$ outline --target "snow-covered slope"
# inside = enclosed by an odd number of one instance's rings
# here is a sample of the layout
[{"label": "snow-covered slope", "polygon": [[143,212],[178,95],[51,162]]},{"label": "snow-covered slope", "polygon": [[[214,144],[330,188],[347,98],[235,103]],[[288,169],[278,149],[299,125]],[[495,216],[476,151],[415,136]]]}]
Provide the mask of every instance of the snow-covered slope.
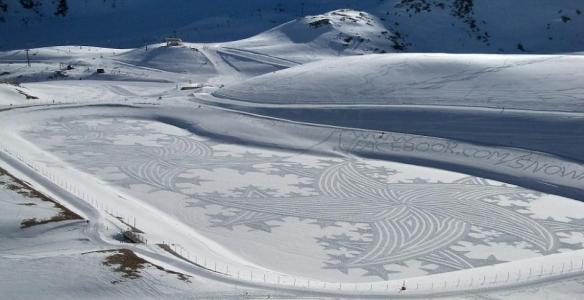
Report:
[{"label": "snow-covered slope", "polygon": [[[247,78],[296,66],[302,63],[331,57],[393,51],[400,46],[399,38],[388,31],[377,18],[366,13],[350,10],[338,10],[323,15],[311,16],[291,21],[249,39],[234,42],[210,44],[186,43],[176,46],[168,46],[158,43],[132,49],[121,49],[78,46],[65,46],[34,48],[29,51],[19,50],[0,52],[0,62],[4,63],[0,77],[1,82],[24,83],[60,80],[141,81],[186,84],[200,86],[210,85],[219,86],[227,82],[238,82]],[[103,69],[105,73],[97,73],[97,69]],[[121,93],[125,96],[131,96],[130,93]],[[52,101],[55,97],[46,97]],[[30,58],[31,65],[27,66]],[[80,83],[67,83],[77,85]]]},{"label": "snow-covered slope", "polygon": [[[584,6],[580,0],[546,0],[542,1],[524,0],[509,1],[503,0],[448,0],[444,1],[416,0],[353,1],[348,0],[309,1],[299,0],[278,1],[264,0],[238,1],[229,0],[203,1],[174,0],[161,2],[157,0],[52,1],[29,0],[25,1],[0,1],[0,35],[3,39],[0,49],[17,49],[59,45],[78,44],[123,48],[139,47],[145,44],[159,42],[166,36],[177,35],[191,42],[212,42],[237,40],[258,34],[275,26],[306,15],[316,15],[340,8],[349,8],[367,12],[378,17],[388,30],[401,38],[405,51],[415,52],[550,53],[582,51],[584,37],[581,29],[584,25]],[[58,2],[67,2],[67,9],[59,14]]]},{"label": "snow-covered slope", "polygon": [[209,60],[200,52],[195,48],[185,46],[179,47],[166,47],[162,45],[156,44],[150,46],[150,49],[140,48],[129,51],[115,57],[115,59],[136,65],[142,67],[147,67],[177,73],[191,73],[206,74],[210,76],[214,75],[215,71]]},{"label": "snow-covered slope", "polygon": [[358,106],[409,105],[428,105],[553,110],[562,111],[582,111],[584,100],[584,56],[468,55],[432,54],[396,54],[392,55],[372,55],[326,60],[256,77],[240,83],[228,86],[215,92],[215,96],[261,104],[296,105],[354,105]]},{"label": "snow-covered slope", "polygon": [[584,58],[580,56],[441,54],[380,54],[324,60],[257,77],[216,90],[213,97],[199,96],[211,103],[291,120],[350,127],[411,133],[541,151],[583,161],[584,144],[578,137],[584,129],[581,114],[584,110]]},{"label": "snow-covered slope", "polygon": [[[488,277],[488,286],[501,288],[515,284],[528,284],[566,274],[575,274],[582,250],[582,204],[576,201],[496,181],[434,168],[449,163],[470,174],[478,169],[512,183],[540,182],[539,187],[579,188],[584,174],[579,164],[544,154],[511,148],[479,145],[431,137],[293,123],[209,107],[184,106],[148,107],[133,102],[132,106],[99,105],[21,109],[3,112],[1,125],[9,130],[1,132],[4,159],[19,172],[25,173],[48,190],[65,189],[64,199],[87,214],[93,224],[112,224],[116,216],[137,220],[137,226],[148,240],[148,245],[127,246],[147,257],[182,270],[232,282],[279,289],[295,289],[341,295],[397,295],[396,287],[406,280],[412,289],[408,294],[431,294],[485,288],[479,283]],[[199,265],[194,265],[160,251],[157,243],[169,243]],[[396,157],[430,165],[425,167],[385,161]],[[90,235],[94,239],[112,234],[97,227]],[[523,160],[524,168],[516,168],[517,157]],[[58,178],[57,186],[50,187],[50,178]],[[18,157],[27,164],[10,159],[8,155]],[[528,276],[530,270],[541,277]],[[393,239],[392,231],[402,238]]]},{"label": "snow-covered slope", "polygon": [[328,12],[321,15],[309,16],[291,21],[253,37],[244,40],[222,44],[230,50],[235,47],[241,54],[242,49],[254,53],[269,54],[273,56],[283,57],[299,62],[313,61],[322,57],[371,53],[379,53],[394,52],[398,50],[403,50],[403,45],[399,37],[389,31],[378,18],[367,13],[345,9]]},{"label": "snow-covered slope", "polygon": [[7,106],[13,104],[17,104],[29,102],[35,102],[30,100],[38,99],[38,96],[32,95],[28,89],[23,87],[4,83],[0,83],[0,105]]},{"label": "snow-covered slope", "polygon": [[[543,1],[463,0],[192,1],[188,0],[0,1],[0,49],[16,49],[0,53],[0,163],[14,178],[0,172],[0,276],[0,289],[8,298],[208,298],[296,298],[310,296],[366,298],[461,296],[495,290],[486,296],[534,299],[531,294],[559,287],[571,289],[547,295],[572,298],[582,294],[582,287],[559,280],[584,274],[584,204],[584,154],[584,75],[582,13],[578,0]],[[179,36],[186,42],[171,46],[160,43],[164,36]],[[60,204],[23,197],[43,194]],[[32,191],[23,193],[16,177]],[[492,54],[452,54],[462,52],[498,53]],[[552,288],[539,287],[555,279]],[[450,51],[454,53],[398,53]],[[34,48],[38,45],[72,45]],[[502,295],[507,288],[520,289]]]}]

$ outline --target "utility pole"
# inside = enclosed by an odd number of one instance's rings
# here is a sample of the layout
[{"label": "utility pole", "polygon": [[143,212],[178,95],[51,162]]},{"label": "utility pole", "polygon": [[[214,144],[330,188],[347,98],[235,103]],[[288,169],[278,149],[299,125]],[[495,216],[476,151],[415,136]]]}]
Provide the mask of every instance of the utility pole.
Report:
[{"label": "utility pole", "polygon": [[26,52],[27,66],[30,67],[31,67],[29,53],[30,49],[26,49],[25,52]]}]

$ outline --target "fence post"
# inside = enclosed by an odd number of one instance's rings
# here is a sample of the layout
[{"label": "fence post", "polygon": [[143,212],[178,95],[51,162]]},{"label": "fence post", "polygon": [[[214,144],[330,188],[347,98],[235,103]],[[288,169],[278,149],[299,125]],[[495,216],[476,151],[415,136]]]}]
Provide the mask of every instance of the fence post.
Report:
[{"label": "fence post", "polygon": [[517,281],[520,281],[521,277],[521,270],[518,271]]}]

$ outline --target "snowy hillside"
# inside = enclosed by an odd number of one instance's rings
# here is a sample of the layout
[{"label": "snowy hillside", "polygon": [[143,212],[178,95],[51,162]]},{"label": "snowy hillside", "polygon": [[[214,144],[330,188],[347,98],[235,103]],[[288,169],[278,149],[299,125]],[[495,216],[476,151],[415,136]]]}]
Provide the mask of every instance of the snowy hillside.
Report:
[{"label": "snowy hillside", "polygon": [[553,53],[582,51],[584,37],[581,29],[584,25],[584,6],[580,0],[546,0],[542,1],[524,0],[509,1],[503,0],[450,0],[444,1],[422,0],[369,0],[361,1],[339,0],[315,1],[295,0],[283,1],[261,0],[243,1],[221,0],[216,1],[158,0],[51,1],[20,1],[2,0],[0,6],[0,34],[3,38],[0,48],[5,50],[62,45],[88,45],[121,48],[139,47],[145,44],[159,42],[166,36],[177,35],[190,42],[219,42],[243,39],[302,16],[322,14],[340,8],[349,8],[373,14],[391,34],[400,37],[400,49],[410,52]]},{"label": "snowy hillside", "polygon": [[260,76],[216,91],[214,95],[231,99],[260,104],[299,105],[355,105],[359,106],[408,105],[429,105],[551,110],[560,111],[582,111],[584,99],[584,57],[578,56],[476,55],[428,54],[400,54],[396,55],[374,55],[342,58],[335,60],[326,60]]},{"label": "snowy hillside", "polygon": [[321,15],[309,16],[288,22],[253,37],[239,41],[221,44],[230,52],[246,50],[255,53],[270,54],[274,56],[285,57],[293,61],[300,62],[313,61],[323,57],[363,54],[370,53],[385,53],[403,50],[403,43],[398,36],[388,30],[379,19],[367,13],[346,9],[329,12]]},{"label": "snowy hillside", "polygon": [[[325,60],[255,77],[214,91],[212,97],[202,96],[209,103],[290,120],[357,128],[418,134],[547,152],[583,162],[584,144],[565,136],[579,136],[583,129],[582,116],[584,97],[584,59],[580,56],[441,54],[395,54],[391,55],[368,55]],[[573,196],[584,199],[584,195],[577,191]]]},{"label": "snowy hillside", "polygon": [[[544,1],[462,0],[191,1],[187,0],[20,1],[0,0],[0,50],[0,94],[0,298],[21,299],[358,299],[418,298],[479,299],[575,299],[584,293],[584,139],[584,23],[579,0]],[[183,39],[164,42],[169,35]]]}]

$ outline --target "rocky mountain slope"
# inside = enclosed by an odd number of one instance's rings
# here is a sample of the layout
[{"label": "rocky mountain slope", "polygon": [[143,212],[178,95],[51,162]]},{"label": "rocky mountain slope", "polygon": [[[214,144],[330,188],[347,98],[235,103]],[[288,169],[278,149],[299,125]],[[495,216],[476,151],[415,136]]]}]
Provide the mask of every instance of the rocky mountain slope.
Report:
[{"label": "rocky mountain slope", "polygon": [[176,35],[193,42],[212,42],[236,40],[252,36],[280,24],[308,15],[316,15],[336,9],[347,8],[364,11],[378,18],[380,23],[395,37],[399,37],[398,50],[412,52],[549,53],[582,51],[584,43],[584,4],[577,0],[544,1],[520,0],[515,1],[493,0],[384,0],[354,1],[344,0],[310,1],[301,0],[279,1],[258,0],[246,1],[219,0],[214,2],[175,0],[162,2],[157,0],[50,1],[30,0],[0,0],[0,34],[3,38],[0,49],[5,50],[58,45],[81,44],[119,48],[134,47],[159,41],[166,36]]}]

